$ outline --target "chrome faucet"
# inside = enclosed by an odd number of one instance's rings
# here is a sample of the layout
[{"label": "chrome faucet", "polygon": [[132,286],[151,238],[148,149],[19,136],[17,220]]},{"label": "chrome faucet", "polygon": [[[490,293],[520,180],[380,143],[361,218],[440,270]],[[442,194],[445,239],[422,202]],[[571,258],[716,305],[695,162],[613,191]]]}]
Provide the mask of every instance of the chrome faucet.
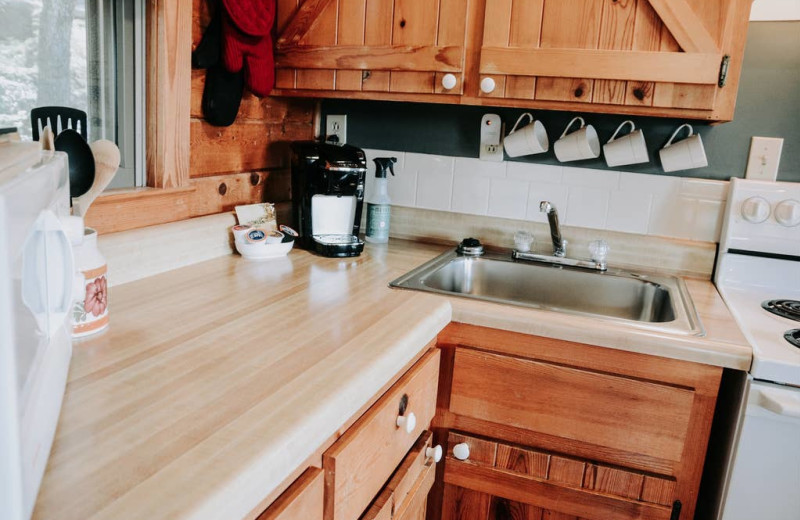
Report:
[{"label": "chrome faucet", "polygon": [[548,201],[540,201],[540,211],[546,213],[550,227],[550,232],[553,245],[553,256],[561,258],[566,257],[566,242],[562,237],[556,208]]}]

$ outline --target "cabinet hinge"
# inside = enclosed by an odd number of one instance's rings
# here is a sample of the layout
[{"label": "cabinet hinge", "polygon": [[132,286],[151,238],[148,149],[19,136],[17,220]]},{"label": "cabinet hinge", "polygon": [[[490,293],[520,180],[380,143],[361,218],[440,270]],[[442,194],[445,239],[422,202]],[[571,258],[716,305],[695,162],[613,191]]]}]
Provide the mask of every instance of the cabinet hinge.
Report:
[{"label": "cabinet hinge", "polygon": [[719,74],[718,85],[720,87],[724,87],[726,83],[728,72],[729,65],[730,61],[730,55],[724,55],[721,62]]},{"label": "cabinet hinge", "polygon": [[680,500],[675,500],[673,503],[672,507],[672,511],[670,516],[670,520],[679,520],[680,515],[682,507]]}]

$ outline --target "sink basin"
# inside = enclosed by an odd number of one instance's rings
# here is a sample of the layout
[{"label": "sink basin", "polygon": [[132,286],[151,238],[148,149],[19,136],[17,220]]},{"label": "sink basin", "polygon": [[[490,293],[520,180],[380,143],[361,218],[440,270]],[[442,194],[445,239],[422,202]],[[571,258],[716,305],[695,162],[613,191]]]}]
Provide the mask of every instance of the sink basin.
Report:
[{"label": "sink basin", "polygon": [[578,315],[597,317],[626,323],[636,327],[690,335],[705,335],[684,282],[679,277],[611,269],[601,272],[578,268],[513,260],[510,254],[487,253],[479,257],[462,256],[451,250],[428,262],[390,283],[390,286],[561,312]]}]

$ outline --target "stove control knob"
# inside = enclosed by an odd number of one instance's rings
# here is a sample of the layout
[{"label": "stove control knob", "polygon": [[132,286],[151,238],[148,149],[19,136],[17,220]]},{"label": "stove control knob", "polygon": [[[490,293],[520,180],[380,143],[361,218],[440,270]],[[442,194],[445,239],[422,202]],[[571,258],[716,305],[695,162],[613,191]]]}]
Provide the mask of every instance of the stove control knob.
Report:
[{"label": "stove control knob", "polygon": [[747,199],[743,202],[741,210],[742,215],[745,220],[752,223],[760,223],[765,221],[769,217],[770,211],[770,205],[768,201],[761,197],[755,196]]},{"label": "stove control knob", "polygon": [[778,223],[784,226],[789,227],[797,226],[800,222],[800,202],[792,199],[788,199],[777,204],[774,211],[775,213],[775,217]]}]

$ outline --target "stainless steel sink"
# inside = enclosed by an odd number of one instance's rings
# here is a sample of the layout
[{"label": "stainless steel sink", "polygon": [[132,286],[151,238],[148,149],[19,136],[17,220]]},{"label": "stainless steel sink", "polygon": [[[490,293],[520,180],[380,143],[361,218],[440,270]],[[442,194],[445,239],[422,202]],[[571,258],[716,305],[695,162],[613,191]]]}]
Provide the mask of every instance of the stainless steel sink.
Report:
[{"label": "stainless steel sink", "polygon": [[449,251],[391,282],[389,286],[555,311],[578,315],[597,317],[626,323],[639,328],[691,335],[705,334],[685,285],[679,277],[611,269],[602,272],[570,267],[515,261],[510,254],[487,253],[479,257],[462,256],[453,251]]}]

